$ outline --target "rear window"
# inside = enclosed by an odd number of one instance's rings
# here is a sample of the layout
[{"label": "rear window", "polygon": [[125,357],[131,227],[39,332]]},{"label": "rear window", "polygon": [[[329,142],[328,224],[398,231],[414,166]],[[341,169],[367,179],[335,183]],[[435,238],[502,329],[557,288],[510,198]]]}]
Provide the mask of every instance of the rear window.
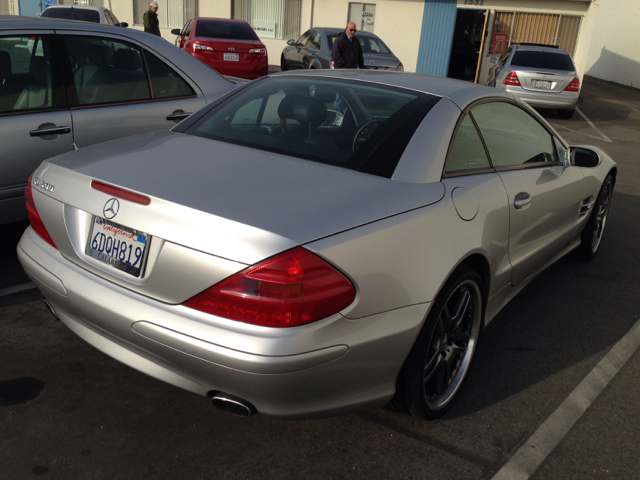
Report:
[{"label": "rear window", "polygon": [[557,53],[552,52],[530,51],[517,51],[514,56],[511,62],[512,66],[558,70],[571,71],[576,71],[570,56],[568,54],[559,52]]},{"label": "rear window", "polygon": [[98,11],[78,8],[47,8],[42,12],[41,16],[44,17],[56,18],[74,20],[84,21],[96,23],[100,23],[100,15]]},{"label": "rear window", "polygon": [[274,76],[251,84],[210,110],[202,116],[175,128],[188,134],[311,160],[386,177],[391,177],[402,154],[417,127],[438,98],[428,94],[378,84],[312,77],[282,77]]},{"label": "rear window", "polygon": [[243,23],[204,20],[200,20],[197,22],[195,35],[198,37],[204,37],[230,39],[243,40],[259,40],[256,34],[249,24]]}]

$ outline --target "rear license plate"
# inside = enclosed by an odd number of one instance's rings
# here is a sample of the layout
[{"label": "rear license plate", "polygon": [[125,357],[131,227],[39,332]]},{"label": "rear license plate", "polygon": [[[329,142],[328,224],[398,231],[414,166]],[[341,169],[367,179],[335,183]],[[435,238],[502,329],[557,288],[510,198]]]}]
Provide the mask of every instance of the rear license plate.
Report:
[{"label": "rear license plate", "polygon": [[141,276],[148,244],[151,237],[145,233],[115,223],[94,215],[85,251],[86,255],[135,277]]},{"label": "rear license plate", "polygon": [[239,61],[239,57],[238,53],[224,53],[223,56],[223,60],[226,61]]},{"label": "rear license plate", "polygon": [[534,88],[538,89],[551,90],[552,88],[552,83],[551,81],[537,80],[534,83]]}]

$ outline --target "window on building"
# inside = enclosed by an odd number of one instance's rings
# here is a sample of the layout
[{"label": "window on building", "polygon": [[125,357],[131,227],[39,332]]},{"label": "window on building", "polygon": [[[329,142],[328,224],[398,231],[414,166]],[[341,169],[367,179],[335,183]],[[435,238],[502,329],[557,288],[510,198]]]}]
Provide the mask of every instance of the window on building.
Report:
[{"label": "window on building", "polygon": [[513,43],[533,43],[555,45],[567,51],[570,55],[574,55],[581,20],[581,16],[572,16],[552,14],[545,14],[514,12],[499,12],[495,14],[489,54],[498,54],[503,52]]},{"label": "window on building", "polygon": [[266,38],[287,39],[295,38],[299,37],[301,28],[301,18],[302,0],[231,0],[231,18],[236,19],[243,20],[249,23],[260,37]]},{"label": "window on building", "polygon": [[[182,28],[188,19],[198,15],[199,5],[199,0],[156,0],[159,6],[157,13],[160,28]],[[143,15],[149,8],[150,1],[146,0],[133,0],[134,18],[134,24],[139,25],[143,25]]]},{"label": "window on building", "polygon": [[349,4],[348,21],[351,21],[355,23],[357,29],[363,31],[374,32],[375,20],[376,4],[353,2]]}]

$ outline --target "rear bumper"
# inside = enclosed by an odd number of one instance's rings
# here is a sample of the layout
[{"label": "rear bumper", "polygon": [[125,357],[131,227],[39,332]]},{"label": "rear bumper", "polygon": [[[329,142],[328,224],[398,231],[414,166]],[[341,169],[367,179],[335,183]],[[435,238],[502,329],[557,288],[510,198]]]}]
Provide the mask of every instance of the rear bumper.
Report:
[{"label": "rear bumper", "polygon": [[504,90],[512,94],[517,98],[535,108],[546,108],[564,110],[575,110],[579,96],[579,92],[569,92],[563,91],[558,93],[540,92],[526,90],[520,87],[506,86],[501,86]]},{"label": "rear bumper", "polygon": [[47,244],[28,227],[18,245],[18,257],[28,275],[47,299],[59,319],[84,340],[116,359],[155,378],[202,395],[211,391],[228,393],[249,401],[263,414],[291,418],[327,415],[383,406],[394,394],[396,377],[417,335],[430,304],[415,305],[357,320],[349,320],[338,314],[313,324],[287,329],[259,327],[214,317],[181,306],[162,303],[113,284],[65,260],[59,252]]},{"label": "rear bumper", "polygon": [[268,72],[268,57],[266,56],[257,59],[250,63],[223,61],[214,61],[208,56],[205,55],[191,54],[196,58],[212,68],[222,75],[226,75],[231,76],[248,79],[253,79],[265,76]]}]

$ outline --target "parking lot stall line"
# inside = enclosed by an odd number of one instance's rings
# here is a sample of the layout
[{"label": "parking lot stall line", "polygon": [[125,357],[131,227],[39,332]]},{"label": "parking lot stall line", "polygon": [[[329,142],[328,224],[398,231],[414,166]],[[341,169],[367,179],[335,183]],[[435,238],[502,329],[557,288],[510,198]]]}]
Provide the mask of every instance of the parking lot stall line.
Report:
[{"label": "parking lot stall line", "polygon": [[527,480],[537,469],[571,429],[600,394],[636,351],[640,345],[640,320],[638,320],[623,338],[619,341],[536,431],[516,452],[491,480]]}]

